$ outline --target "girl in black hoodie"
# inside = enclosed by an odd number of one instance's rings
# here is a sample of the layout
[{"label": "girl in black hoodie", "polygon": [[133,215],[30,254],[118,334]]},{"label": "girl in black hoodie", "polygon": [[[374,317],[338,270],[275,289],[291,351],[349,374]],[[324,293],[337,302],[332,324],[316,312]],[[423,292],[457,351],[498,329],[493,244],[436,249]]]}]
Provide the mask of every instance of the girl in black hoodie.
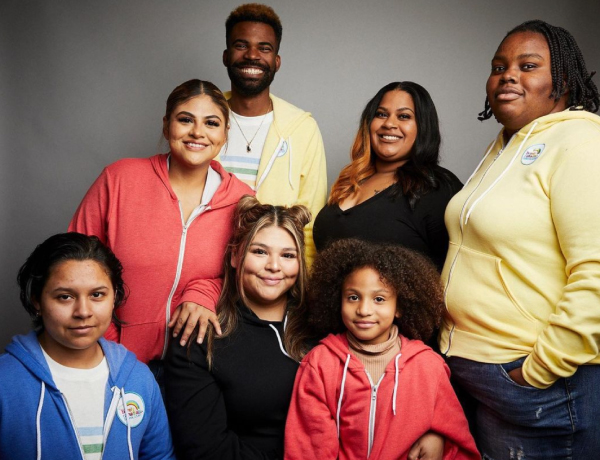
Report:
[{"label": "girl in black hoodie", "polygon": [[177,341],[172,341],[166,363],[166,403],[178,459],[274,459],[283,457],[283,442],[285,422],[298,364],[308,349],[305,312],[306,267],[304,261],[304,241],[303,228],[310,220],[310,212],[303,206],[283,207],[260,204],[253,196],[240,199],[234,218],[234,233],[224,258],[224,284],[217,310],[223,333],[219,337],[212,330],[201,345],[190,339],[188,347],[181,347]]}]

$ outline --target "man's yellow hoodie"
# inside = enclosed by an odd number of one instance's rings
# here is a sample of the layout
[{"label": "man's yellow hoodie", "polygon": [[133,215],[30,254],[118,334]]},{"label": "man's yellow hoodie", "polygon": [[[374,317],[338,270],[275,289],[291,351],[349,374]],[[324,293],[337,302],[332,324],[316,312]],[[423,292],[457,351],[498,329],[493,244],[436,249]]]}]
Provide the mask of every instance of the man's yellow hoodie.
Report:
[{"label": "man's yellow hoodie", "polygon": [[522,369],[525,380],[535,387],[546,388],[559,378],[573,375],[579,365],[600,363],[599,349],[600,337],[600,117],[588,112],[568,110],[539,118],[521,129],[504,147],[502,130],[462,190],[450,201],[445,216],[450,238],[450,247],[442,275],[446,288],[447,310],[440,333],[440,346],[443,353],[485,363],[507,363],[527,355]]},{"label": "man's yellow hoodie", "polygon": [[[305,228],[306,259],[309,266],[316,254],[312,233],[314,219],[320,210],[324,207],[327,195],[326,161],[322,137],[316,122],[309,113],[271,94],[274,118],[266,138],[259,165],[255,190],[257,199],[264,204],[290,206],[298,204],[306,206],[312,214],[312,220]],[[224,96],[228,99],[232,96],[227,91]]]}]

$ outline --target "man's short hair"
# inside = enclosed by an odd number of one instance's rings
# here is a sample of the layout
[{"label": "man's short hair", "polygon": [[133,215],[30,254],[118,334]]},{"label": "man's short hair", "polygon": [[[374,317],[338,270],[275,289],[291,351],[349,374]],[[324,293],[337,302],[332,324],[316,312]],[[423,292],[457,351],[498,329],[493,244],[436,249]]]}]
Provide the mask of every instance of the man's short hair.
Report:
[{"label": "man's short hair", "polygon": [[225,24],[226,30],[226,37],[227,45],[228,47],[232,30],[235,25],[241,22],[257,22],[267,24],[273,28],[277,42],[277,51],[279,48],[282,36],[282,27],[280,19],[271,7],[263,4],[255,3],[247,3],[239,6],[232,11],[228,17]]}]

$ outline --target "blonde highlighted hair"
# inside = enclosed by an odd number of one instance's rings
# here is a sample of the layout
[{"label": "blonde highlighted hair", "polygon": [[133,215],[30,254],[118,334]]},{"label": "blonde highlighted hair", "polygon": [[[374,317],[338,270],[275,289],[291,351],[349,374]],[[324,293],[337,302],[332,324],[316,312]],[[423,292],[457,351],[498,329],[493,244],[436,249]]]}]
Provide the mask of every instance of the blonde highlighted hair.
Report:
[{"label": "blonde highlighted hair", "polygon": [[417,83],[407,81],[390,83],[379,90],[375,96],[368,102],[362,113],[358,132],[351,150],[351,163],[344,167],[332,187],[328,205],[335,205],[357,192],[360,188],[361,182],[375,174],[375,159],[376,153],[371,151],[370,134],[370,126],[378,111],[382,100],[386,93],[393,91],[404,91],[410,95],[414,103],[417,128],[417,135],[408,157],[408,161],[396,170],[397,182],[393,193],[401,194],[407,198],[412,210],[420,197],[433,189],[437,189],[441,183],[448,183],[449,179],[443,169],[438,167],[441,138],[437,113],[435,106],[427,90]]}]

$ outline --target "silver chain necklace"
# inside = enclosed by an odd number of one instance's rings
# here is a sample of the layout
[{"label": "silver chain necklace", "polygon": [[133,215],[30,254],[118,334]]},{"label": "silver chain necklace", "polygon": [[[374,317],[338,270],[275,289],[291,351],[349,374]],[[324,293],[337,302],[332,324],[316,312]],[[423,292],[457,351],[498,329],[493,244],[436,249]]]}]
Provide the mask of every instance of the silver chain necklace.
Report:
[{"label": "silver chain necklace", "polygon": [[257,135],[265,120],[267,115],[273,110],[271,99],[270,102],[270,107],[268,111],[264,114],[262,118],[258,128],[250,140],[246,137],[232,109],[231,114],[242,135],[245,140],[247,145],[245,150],[249,153],[252,151],[251,144]]}]

